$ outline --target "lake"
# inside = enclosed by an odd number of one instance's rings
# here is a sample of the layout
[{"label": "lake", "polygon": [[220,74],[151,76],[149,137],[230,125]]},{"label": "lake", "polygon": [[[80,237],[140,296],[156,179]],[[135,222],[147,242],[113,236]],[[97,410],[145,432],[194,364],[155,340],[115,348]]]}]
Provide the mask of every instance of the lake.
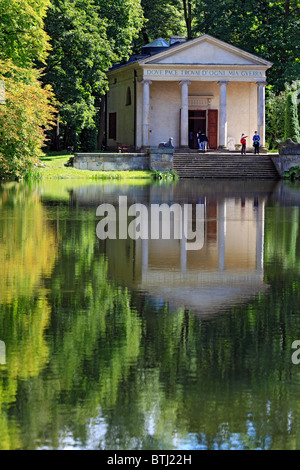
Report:
[{"label": "lake", "polygon": [[[7,183],[0,186],[0,449],[214,450],[223,449],[300,449],[300,351],[300,244],[300,185],[274,181],[181,180],[169,183],[151,183],[146,180],[119,183],[78,180],[44,181],[34,183]],[[163,217],[151,211],[165,203]]]}]

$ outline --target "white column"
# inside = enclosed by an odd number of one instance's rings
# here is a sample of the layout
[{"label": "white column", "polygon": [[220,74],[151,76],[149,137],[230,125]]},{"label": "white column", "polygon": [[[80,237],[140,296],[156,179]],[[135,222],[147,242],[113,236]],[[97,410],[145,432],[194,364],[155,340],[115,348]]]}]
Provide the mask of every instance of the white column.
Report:
[{"label": "white column", "polygon": [[266,82],[257,82],[257,88],[258,86],[257,93],[257,129],[258,133],[260,136],[260,143],[261,147],[265,147],[265,90]]},{"label": "white column", "polygon": [[6,363],[6,346],[4,342],[2,341],[0,341],[0,364],[1,364],[5,365]]},{"label": "white column", "polygon": [[224,200],[218,202],[218,254],[219,266],[218,264],[219,271],[224,271],[225,267],[225,259],[226,237],[226,201]]},{"label": "white column", "polygon": [[264,266],[264,232],[265,210],[265,201],[260,199],[258,204],[257,211],[257,219],[256,228],[257,232],[256,247],[256,268],[259,272],[263,272]]},{"label": "white column", "polygon": [[181,125],[180,147],[188,147],[189,143],[188,128],[189,123],[188,120],[188,86],[192,83],[188,80],[184,80],[180,82],[181,87],[182,85],[181,92],[181,120],[180,127]]},{"label": "white column", "polygon": [[149,80],[144,80],[141,82],[143,85],[143,141],[142,143],[143,147],[149,147],[150,145],[150,126],[149,128],[150,120],[150,86],[153,82]]},{"label": "white column", "polygon": [[149,240],[147,239],[142,239],[142,271],[144,272],[148,271],[148,267],[149,251]]},{"label": "white column", "polygon": [[225,149],[227,148],[227,85],[229,85],[229,81],[219,81],[218,84],[220,87],[220,101],[219,124],[219,147]]},{"label": "white column", "polygon": [[181,272],[185,272],[187,269],[187,250],[186,245],[187,241],[186,237],[188,222],[186,219],[185,215],[184,206],[182,205],[182,209],[181,228],[180,251],[180,264]]}]

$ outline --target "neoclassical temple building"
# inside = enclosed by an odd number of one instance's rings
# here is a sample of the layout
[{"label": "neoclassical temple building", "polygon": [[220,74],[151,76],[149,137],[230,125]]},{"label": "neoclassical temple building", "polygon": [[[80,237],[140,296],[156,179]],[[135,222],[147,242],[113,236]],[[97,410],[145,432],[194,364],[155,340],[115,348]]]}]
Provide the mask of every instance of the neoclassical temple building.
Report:
[{"label": "neoclassical temple building", "polygon": [[261,138],[261,146],[265,145],[265,98],[266,72],[272,66],[270,62],[205,34],[195,39],[187,41],[180,37],[174,37],[167,41],[160,38],[144,47],[141,54],[132,56],[127,63],[114,66],[108,73],[109,87],[107,98],[107,132],[106,143],[108,148],[113,149],[120,143],[130,147],[133,151],[158,146],[160,142],[165,142],[172,138],[174,147],[178,149],[197,148],[196,134],[199,130],[205,132],[209,139],[210,149],[235,149],[235,145],[240,143],[241,134],[248,136],[247,147],[251,147],[253,133],[257,130]]}]

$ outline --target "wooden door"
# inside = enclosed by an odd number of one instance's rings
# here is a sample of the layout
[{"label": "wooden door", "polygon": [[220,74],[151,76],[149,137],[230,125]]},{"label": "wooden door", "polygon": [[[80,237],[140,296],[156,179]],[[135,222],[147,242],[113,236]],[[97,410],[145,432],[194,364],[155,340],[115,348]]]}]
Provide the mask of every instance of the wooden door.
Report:
[{"label": "wooden door", "polygon": [[218,110],[208,110],[208,130],[209,148],[212,149],[217,149],[218,145]]},{"label": "wooden door", "polygon": [[193,111],[189,110],[189,147],[192,149],[197,149],[199,148],[197,136],[198,132],[202,132],[206,134],[206,111],[201,110],[197,110]]}]

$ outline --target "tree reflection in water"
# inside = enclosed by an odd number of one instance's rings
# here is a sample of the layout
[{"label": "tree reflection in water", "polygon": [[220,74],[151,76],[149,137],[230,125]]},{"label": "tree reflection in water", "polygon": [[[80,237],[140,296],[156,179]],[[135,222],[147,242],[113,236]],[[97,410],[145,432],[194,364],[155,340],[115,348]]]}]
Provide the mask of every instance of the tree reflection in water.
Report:
[{"label": "tree reflection in water", "polygon": [[[299,448],[299,369],[291,361],[291,343],[300,338],[299,305],[299,279],[300,259],[298,207],[273,204],[270,194],[266,203],[264,237],[264,283],[270,287],[256,296],[228,305],[217,315],[201,315],[191,309],[172,304],[140,290],[137,284],[126,282],[126,271],[135,280],[130,266],[119,256],[119,281],[112,263],[112,248],[96,239],[95,206],[85,207],[62,198],[54,201],[44,195],[42,200],[35,188],[12,185],[1,189],[0,260],[4,275],[1,279],[0,338],[6,345],[6,364],[0,365],[1,449],[64,448],[68,447],[118,449],[229,448],[273,448],[278,449]],[[110,194],[119,194],[123,187],[115,186]]]}]

